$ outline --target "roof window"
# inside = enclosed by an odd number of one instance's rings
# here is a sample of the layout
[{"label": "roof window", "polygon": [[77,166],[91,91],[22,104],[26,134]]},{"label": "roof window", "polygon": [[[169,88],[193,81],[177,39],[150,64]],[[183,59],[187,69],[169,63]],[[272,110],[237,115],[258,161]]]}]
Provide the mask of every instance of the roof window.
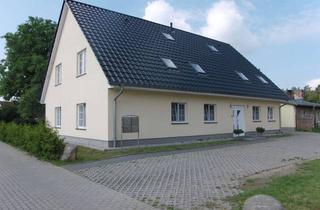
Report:
[{"label": "roof window", "polygon": [[163,58],[161,58],[162,60],[168,68],[172,68],[176,69],[177,67],[173,62],[171,59]]},{"label": "roof window", "polygon": [[199,73],[206,73],[201,67],[200,65],[194,63],[190,63],[190,64],[194,69],[195,70]]},{"label": "roof window", "polygon": [[208,46],[211,50],[215,52],[219,52],[216,47],[212,45],[208,45]]},{"label": "roof window", "polygon": [[175,41],[173,40],[175,40],[172,36],[171,34],[165,33],[161,33],[169,40]]},{"label": "roof window", "polygon": [[267,82],[262,76],[258,75],[257,74],[257,78],[262,82],[265,84],[268,84],[268,80]]},{"label": "roof window", "polygon": [[242,80],[247,80],[245,81],[250,80],[241,72],[236,71],[236,72]]}]

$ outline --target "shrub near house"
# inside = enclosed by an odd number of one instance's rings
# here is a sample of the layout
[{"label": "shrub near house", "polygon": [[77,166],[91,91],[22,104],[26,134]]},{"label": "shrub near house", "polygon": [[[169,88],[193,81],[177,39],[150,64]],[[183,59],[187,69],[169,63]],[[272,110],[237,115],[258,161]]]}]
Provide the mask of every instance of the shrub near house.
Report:
[{"label": "shrub near house", "polygon": [[59,159],[63,151],[64,147],[63,140],[59,138],[56,132],[50,128],[45,125],[44,123],[40,123],[35,125],[20,125],[13,123],[0,123],[0,140],[4,142],[12,145],[28,152],[41,159],[50,160],[55,160]]}]

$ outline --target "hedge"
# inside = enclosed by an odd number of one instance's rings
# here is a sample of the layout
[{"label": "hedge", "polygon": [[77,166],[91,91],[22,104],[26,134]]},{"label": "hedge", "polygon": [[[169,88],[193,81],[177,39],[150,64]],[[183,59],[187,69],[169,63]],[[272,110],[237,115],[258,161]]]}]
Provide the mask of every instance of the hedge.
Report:
[{"label": "hedge", "polygon": [[63,141],[58,135],[56,131],[50,128],[44,123],[40,123],[33,125],[23,125],[12,123],[6,123],[0,122],[0,141],[2,141],[26,151],[40,159],[49,160],[58,160],[63,152],[64,146]]}]

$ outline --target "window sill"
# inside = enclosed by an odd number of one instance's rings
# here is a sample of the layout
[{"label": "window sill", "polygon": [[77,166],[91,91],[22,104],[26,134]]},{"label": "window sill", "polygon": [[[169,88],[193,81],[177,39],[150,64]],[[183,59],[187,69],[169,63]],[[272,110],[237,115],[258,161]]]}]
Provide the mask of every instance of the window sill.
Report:
[{"label": "window sill", "polygon": [[261,120],[253,120],[252,122],[256,123],[263,122]]},{"label": "window sill", "polygon": [[189,123],[187,122],[171,122],[172,125],[187,124]]},{"label": "window sill", "polygon": [[87,130],[87,128],[85,127],[77,127],[76,130]]},{"label": "window sill", "polygon": [[78,78],[87,74],[86,72],[81,74],[76,75],[76,78]]},{"label": "window sill", "polygon": [[59,84],[55,84],[55,87],[62,85],[62,83],[57,83]]},{"label": "window sill", "polygon": [[217,124],[219,122],[215,121],[204,121],[204,124]]},{"label": "window sill", "polygon": [[61,129],[61,126],[55,126],[56,129]]},{"label": "window sill", "polygon": [[268,122],[276,122],[276,120],[268,120]]}]

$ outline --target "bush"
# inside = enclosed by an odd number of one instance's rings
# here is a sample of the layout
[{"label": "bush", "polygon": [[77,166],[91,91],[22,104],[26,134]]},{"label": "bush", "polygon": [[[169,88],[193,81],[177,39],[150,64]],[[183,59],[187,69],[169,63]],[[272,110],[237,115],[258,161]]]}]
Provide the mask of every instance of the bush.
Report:
[{"label": "bush", "polygon": [[7,122],[18,122],[20,121],[20,117],[18,113],[18,105],[14,102],[0,102],[0,121]]},{"label": "bush", "polygon": [[0,140],[4,142],[19,148],[28,152],[32,154],[40,159],[49,160],[58,160],[62,154],[64,147],[63,140],[59,138],[56,131],[46,126],[45,123],[40,123],[33,125],[20,125],[13,123],[0,123]]},{"label": "bush", "polygon": [[241,129],[234,129],[233,133],[234,131],[234,134],[239,135],[245,132]]},{"label": "bush", "polygon": [[261,134],[265,132],[265,129],[262,127],[257,127],[256,130],[257,133]]}]

